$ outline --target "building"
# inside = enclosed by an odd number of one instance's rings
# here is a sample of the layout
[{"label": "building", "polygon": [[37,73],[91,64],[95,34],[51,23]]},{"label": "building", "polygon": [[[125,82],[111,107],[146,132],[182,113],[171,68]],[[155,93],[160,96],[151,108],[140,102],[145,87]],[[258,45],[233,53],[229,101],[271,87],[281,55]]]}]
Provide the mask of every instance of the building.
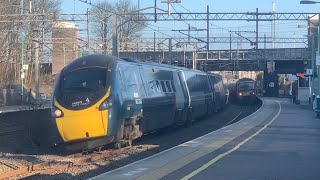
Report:
[{"label": "building", "polygon": [[52,75],[54,75],[59,74],[63,67],[78,57],[78,29],[76,25],[72,23],[66,22],[59,22],[54,24],[52,31]]}]

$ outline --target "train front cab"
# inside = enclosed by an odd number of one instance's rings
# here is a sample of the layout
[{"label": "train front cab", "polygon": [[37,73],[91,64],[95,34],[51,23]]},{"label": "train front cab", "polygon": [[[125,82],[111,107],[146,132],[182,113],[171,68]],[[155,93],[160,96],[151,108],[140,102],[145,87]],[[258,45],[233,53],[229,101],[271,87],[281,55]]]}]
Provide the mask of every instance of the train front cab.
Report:
[{"label": "train front cab", "polygon": [[256,101],[256,94],[254,81],[245,81],[241,82],[238,82],[237,85],[237,99],[239,103],[252,104],[254,104]]},{"label": "train front cab", "polygon": [[57,131],[53,136],[52,143],[57,144],[63,143],[67,149],[90,149],[114,140],[114,136],[108,136],[108,126],[111,116],[110,109],[113,104],[111,93],[111,83],[112,71],[106,67],[102,66],[79,65],[79,67],[75,66],[72,70],[63,72],[57,80],[54,92],[54,96],[52,110],[53,123],[56,125]]}]

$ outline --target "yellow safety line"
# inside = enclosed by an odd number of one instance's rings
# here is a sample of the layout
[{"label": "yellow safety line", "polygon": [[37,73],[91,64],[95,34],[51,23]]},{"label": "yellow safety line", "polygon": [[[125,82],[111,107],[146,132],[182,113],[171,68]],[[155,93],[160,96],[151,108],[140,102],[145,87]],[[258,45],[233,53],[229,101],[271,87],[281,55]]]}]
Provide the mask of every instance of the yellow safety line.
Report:
[{"label": "yellow safety line", "polygon": [[240,143],[230,150],[224,153],[219,155],[205,164],[201,167],[184,177],[180,180],[187,180],[191,178],[204,170],[224,157],[230,154],[238,149],[247,142],[256,136],[269,126],[269,125],[273,123],[274,121],[279,115],[281,111],[281,104],[277,101],[276,101],[279,105],[280,108],[276,116],[267,124],[258,131]]}]

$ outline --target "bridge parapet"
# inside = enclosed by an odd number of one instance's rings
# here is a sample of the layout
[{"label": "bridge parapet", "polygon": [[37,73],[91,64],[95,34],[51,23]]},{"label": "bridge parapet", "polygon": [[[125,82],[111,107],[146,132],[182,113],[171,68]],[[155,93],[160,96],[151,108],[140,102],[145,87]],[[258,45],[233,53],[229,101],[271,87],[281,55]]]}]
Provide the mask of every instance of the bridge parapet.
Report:
[{"label": "bridge parapet", "polygon": [[[306,48],[281,48],[277,49],[262,49],[258,50],[258,57],[256,51],[251,49],[241,50],[213,50],[209,51],[208,55],[207,68],[208,71],[225,71],[223,70],[232,71],[260,71],[265,69],[267,62],[273,61],[277,64],[282,67],[282,66],[290,70],[280,71],[286,73],[298,72],[296,67],[303,65],[310,64],[311,60],[311,52]],[[207,56],[207,52],[203,51],[202,52],[180,51],[172,51],[171,53],[167,51],[157,51],[153,52],[120,52],[120,56],[125,57],[130,57],[137,58],[142,60],[170,64],[170,63],[175,65],[188,67],[190,68],[195,67],[202,70],[204,69],[205,61]],[[299,72],[304,70],[302,68]],[[291,65],[294,67],[289,67]]]},{"label": "bridge parapet", "polygon": [[[238,50],[212,50],[208,52],[208,60],[250,60],[263,59],[268,61],[291,60],[299,60],[304,61],[308,60],[311,61],[311,52],[306,48],[280,48],[276,49],[258,49],[258,57],[256,51],[252,49]],[[151,60],[159,62],[167,61],[169,62],[170,55],[169,51],[156,51],[140,52],[142,51],[135,52],[131,52],[123,51],[119,53],[122,56],[135,57],[144,60]],[[200,51],[196,52],[188,51],[185,52],[176,50],[171,52],[172,62],[177,61],[183,61],[183,59],[189,60],[195,58],[199,61],[205,60],[207,55],[207,51]]]},{"label": "bridge parapet", "polygon": [[[311,60],[311,55],[310,50],[309,52],[307,48],[281,48],[277,49],[259,49],[258,52],[258,57],[256,50],[249,49],[243,50],[214,50],[209,52],[208,55],[208,60],[250,60],[263,59],[268,61],[289,60],[300,60],[304,61],[307,60]],[[207,52],[197,52],[197,60],[205,60],[207,55]]]}]

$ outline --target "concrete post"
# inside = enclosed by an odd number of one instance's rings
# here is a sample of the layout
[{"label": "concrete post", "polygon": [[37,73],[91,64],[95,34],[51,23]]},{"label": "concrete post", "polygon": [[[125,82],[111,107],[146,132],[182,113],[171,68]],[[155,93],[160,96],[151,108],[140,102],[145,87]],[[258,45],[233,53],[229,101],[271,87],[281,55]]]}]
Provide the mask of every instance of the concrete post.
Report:
[{"label": "concrete post", "polygon": [[39,43],[37,38],[35,41],[35,73],[34,71],[35,75],[35,99],[38,100],[39,96]]}]

